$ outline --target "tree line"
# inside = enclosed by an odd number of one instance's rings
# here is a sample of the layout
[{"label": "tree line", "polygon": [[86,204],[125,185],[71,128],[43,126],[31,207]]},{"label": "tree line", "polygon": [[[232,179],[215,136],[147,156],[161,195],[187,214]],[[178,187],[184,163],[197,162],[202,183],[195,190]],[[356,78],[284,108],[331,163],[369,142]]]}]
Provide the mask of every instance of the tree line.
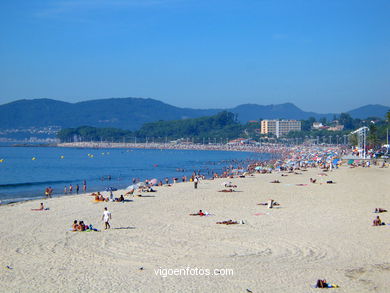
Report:
[{"label": "tree line", "polygon": [[[66,128],[58,132],[57,136],[62,142],[83,141],[137,142],[161,142],[182,139],[200,143],[217,142],[225,142],[232,139],[239,138],[251,138],[257,141],[276,140],[274,135],[264,135],[260,134],[260,121],[243,124],[239,123],[235,114],[225,111],[215,115],[198,118],[167,121],[161,121],[146,123],[137,131],[133,131],[114,128],[100,128],[88,126],[83,126],[75,128]],[[293,141],[304,141],[308,139],[317,140],[317,142],[336,143],[345,143],[347,135],[351,144],[354,142],[354,136],[349,135],[351,131],[360,127],[365,126],[369,127],[368,140],[371,145],[377,145],[386,141],[386,132],[389,127],[390,116],[390,110],[384,120],[373,117],[365,119],[353,119],[349,114],[341,113],[339,117],[334,117],[334,120],[328,122],[325,117],[319,120],[323,125],[332,126],[336,124],[344,125],[344,129],[341,131],[318,130],[311,128],[316,119],[312,117],[306,120],[301,120],[302,124],[302,131],[292,131],[283,139]]]},{"label": "tree line", "polygon": [[175,140],[183,138],[195,138],[198,140],[209,140],[209,138],[216,138],[224,140],[222,141],[233,139],[239,137],[241,133],[245,135],[244,131],[247,127],[239,123],[233,113],[224,111],[215,115],[192,119],[188,119],[167,121],[161,121],[146,123],[138,130],[134,131],[111,128],[99,128],[87,126],[83,126],[75,128],[66,128],[58,132],[57,136],[62,142],[77,141],[104,141],[121,142],[125,141],[130,142],[137,138],[139,142],[144,142],[151,138],[160,140]]}]

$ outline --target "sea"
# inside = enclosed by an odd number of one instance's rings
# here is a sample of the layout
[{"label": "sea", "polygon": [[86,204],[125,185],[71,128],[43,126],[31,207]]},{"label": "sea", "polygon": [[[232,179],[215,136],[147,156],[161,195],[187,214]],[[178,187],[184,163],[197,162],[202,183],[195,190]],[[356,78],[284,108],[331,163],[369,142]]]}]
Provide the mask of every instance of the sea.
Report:
[{"label": "sea", "polygon": [[131,149],[103,149],[44,147],[19,147],[0,145],[0,198],[1,204],[43,198],[45,190],[49,186],[53,188],[53,196],[63,196],[65,185],[69,190],[69,185],[72,184],[75,192],[76,184],[80,186],[81,193],[84,179],[87,184],[87,192],[103,191],[109,188],[123,189],[133,184],[133,179],[141,181],[154,178],[165,183],[165,178],[169,177],[169,183],[175,177],[181,181],[182,176],[191,176],[195,170],[211,178],[214,171],[219,173],[231,166],[236,168],[240,165],[246,166],[246,162],[254,160],[267,160],[271,158],[271,154],[263,154],[246,152],[226,151],[181,150]]}]

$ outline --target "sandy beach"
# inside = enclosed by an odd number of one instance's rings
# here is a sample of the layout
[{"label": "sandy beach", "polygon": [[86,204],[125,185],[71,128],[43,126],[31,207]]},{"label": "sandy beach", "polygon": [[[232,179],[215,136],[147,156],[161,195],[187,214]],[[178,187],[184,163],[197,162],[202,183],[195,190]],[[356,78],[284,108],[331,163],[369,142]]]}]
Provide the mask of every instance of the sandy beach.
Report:
[{"label": "sandy beach", "polygon": [[[32,201],[1,206],[0,243],[0,292],[295,292],[316,292],[322,290],[311,288],[319,278],[341,286],[331,292],[386,292],[390,285],[390,252],[389,248],[390,226],[372,227],[372,221],[377,215],[372,212],[377,207],[389,209],[390,169],[374,167],[364,168],[342,167],[319,177],[320,169],[314,169],[282,177],[281,173],[257,174],[253,177],[231,179],[238,192],[221,193],[223,179],[201,181],[195,190],[191,182],[159,187],[155,193],[143,193],[146,197],[126,197],[132,202],[94,202],[92,196],[82,195],[42,200],[49,211],[30,211],[38,207],[41,201]],[[99,229],[103,229],[102,214],[106,205],[112,214],[111,229],[98,232],[69,232],[74,219],[81,220]],[[282,204],[272,209],[257,204],[271,198]],[[219,225],[215,222],[230,219],[245,223],[234,225]],[[201,209],[214,215],[205,217],[188,215]],[[390,213],[380,213],[381,220],[390,224]],[[309,183],[309,178],[317,178],[316,184]],[[279,184],[269,183],[274,179],[281,180]],[[337,184],[324,184],[330,179]],[[176,268],[182,275],[174,275]],[[123,191],[116,191],[118,197]]]}]

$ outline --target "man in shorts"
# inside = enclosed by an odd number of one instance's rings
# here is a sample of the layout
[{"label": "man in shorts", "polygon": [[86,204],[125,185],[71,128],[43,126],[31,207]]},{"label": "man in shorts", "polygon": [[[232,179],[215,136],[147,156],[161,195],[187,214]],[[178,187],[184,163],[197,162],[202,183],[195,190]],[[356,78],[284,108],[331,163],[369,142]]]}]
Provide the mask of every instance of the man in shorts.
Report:
[{"label": "man in shorts", "polygon": [[110,228],[109,219],[110,221],[112,217],[110,212],[107,210],[107,206],[106,208],[105,206],[102,218],[103,222],[104,220],[105,225],[105,229],[109,229]]}]

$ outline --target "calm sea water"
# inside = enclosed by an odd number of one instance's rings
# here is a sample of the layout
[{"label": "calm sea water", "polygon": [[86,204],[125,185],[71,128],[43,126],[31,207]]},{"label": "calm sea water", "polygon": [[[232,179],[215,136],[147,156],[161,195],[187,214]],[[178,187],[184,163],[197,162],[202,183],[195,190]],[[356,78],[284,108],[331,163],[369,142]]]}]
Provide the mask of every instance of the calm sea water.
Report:
[{"label": "calm sea water", "polygon": [[[225,167],[234,164],[233,160],[265,160],[270,158],[270,154],[259,154],[240,152],[212,151],[167,150],[89,149],[41,147],[0,147],[0,174],[0,200],[4,203],[43,197],[45,188],[51,186],[54,190],[54,195],[63,195],[64,186],[72,184],[75,191],[75,185],[79,184],[81,192],[83,180],[87,180],[87,192],[102,190],[108,187],[125,188],[132,184],[132,178],[138,178],[142,180],[156,178],[163,181],[168,176],[172,182],[172,177],[190,176],[194,170],[200,170],[205,174],[214,171],[219,172]],[[102,176],[106,178],[110,175],[112,180],[102,180]]]}]

